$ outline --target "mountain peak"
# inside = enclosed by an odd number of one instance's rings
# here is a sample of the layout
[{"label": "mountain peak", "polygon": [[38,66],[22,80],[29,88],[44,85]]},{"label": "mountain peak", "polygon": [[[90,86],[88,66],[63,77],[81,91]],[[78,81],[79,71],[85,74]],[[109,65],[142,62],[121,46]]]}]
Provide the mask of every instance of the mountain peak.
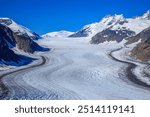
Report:
[{"label": "mountain peak", "polygon": [[137,19],[141,19],[150,20],[150,10],[149,10],[146,12],[141,16],[135,17]]},{"label": "mountain peak", "polygon": [[150,20],[150,10],[149,10],[145,13],[144,14],[142,17],[144,19]]},{"label": "mountain peak", "polygon": [[119,15],[115,14],[116,15],[108,15],[103,18],[100,22],[105,24],[106,25],[112,25],[114,23],[121,22],[119,21],[124,21],[125,19],[123,15],[124,14]]},{"label": "mountain peak", "polygon": [[0,24],[2,24],[7,25],[7,26],[12,24],[13,23],[15,22],[11,19],[6,17],[7,18],[0,18]]},{"label": "mountain peak", "polygon": [[126,21],[126,20],[122,14],[120,15],[116,15],[117,14],[113,15],[108,15],[104,17],[101,21],[90,24],[87,25],[82,28],[80,28],[82,29],[76,32],[72,35],[69,36],[71,37],[91,37],[95,35],[97,33],[107,28],[109,28],[117,24],[119,24],[123,25]]}]

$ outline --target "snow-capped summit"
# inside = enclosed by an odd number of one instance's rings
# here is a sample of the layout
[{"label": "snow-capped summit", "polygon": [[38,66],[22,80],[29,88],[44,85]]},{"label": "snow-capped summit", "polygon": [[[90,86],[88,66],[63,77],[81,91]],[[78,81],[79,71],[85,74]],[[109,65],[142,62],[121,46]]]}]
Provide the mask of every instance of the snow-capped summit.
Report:
[{"label": "snow-capped summit", "polygon": [[143,19],[137,18],[139,19],[135,18],[137,19],[129,18],[131,19],[126,19],[125,22],[123,22],[117,23],[108,28],[107,28],[102,31],[101,31],[94,36],[92,38],[91,43],[98,44],[98,43],[102,43],[106,41],[115,41],[120,42],[124,39],[131,37],[139,33],[145,29],[149,27],[150,27],[150,20]]},{"label": "snow-capped summit", "polygon": [[115,25],[113,24],[125,21],[125,19],[123,15],[122,14],[120,15],[115,15],[113,16],[109,15],[103,18],[100,22],[100,23],[104,23],[106,25]]},{"label": "snow-capped summit", "polygon": [[0,18],[0,24],[6,25],[8,27],[15,33],[19,34],[17,35],[21,34],[22,35],[23,34],[28,36],[32,39],[36,40],[40,38],[40,36],[34,32],[33,32],[27,28],[23,26],[18,24],[11,19],[9,18]]},{"label": "snow-capped summit", "polygon": [[148,10],[148,11],[143,14],[143,15],[135,17],[135,19],[150,20],[150,10]]},{"label": "snow-capped summit", "polygon": [[[85,26],[80,30],[69,36],[72,37],[87,37],[91,38],[92,37],[99,33],[108,39],[109,39],[109,37],[106,33],[111,32],[117,35],[115,36],[122,35],[126,32],[128,32],[128,34],[125,34],[127,35],[122,37],[129,37],[134,35],[132,34],[137,34],[141,32],[143,30],[149,27],[150,25],[150,10],[143,15],[143,16],[135,18],[126,18],[122,15],[109,15],[103,18],[102,19],[100,22],[93,23]],[[114,34],[111,34],[111,38],[113,35]],[[119,41],[120,39],[121,41],[121,36],[120,37]],[[104,33],[105,31],[105,34],[103,34],[101,33]],[[95,38],[98,39],[100,38]],[[105,38],[104,40],[106,40]],[[121,33],[118,33],[119,32]]]},{"label": "snow-capped summit", "polygon": [[126,20],[123,15],[115,15],[113,16],[109,15],[105,17],[99,22],[93,23],[85,26],[80,30],[76,32],[72,35],[69,36],[72,37],[91,37],[98,33],[99,32],[103,31],[103,30],[111,27],[117,24],[124,25],[122,24],[126,23]]},{"label": "snow-capped summit", "polygon": [[72,34],[75,32],[72,32],[63,30],[61,31],[55,32],[51,32],[46,34],[41,37],[45,38],[49,38],[60,37],[67,37]]},{"label": "snow-capped summit", "polygon": [[149,10],[141,17],[144,19],[150,20],[150,10]]}]

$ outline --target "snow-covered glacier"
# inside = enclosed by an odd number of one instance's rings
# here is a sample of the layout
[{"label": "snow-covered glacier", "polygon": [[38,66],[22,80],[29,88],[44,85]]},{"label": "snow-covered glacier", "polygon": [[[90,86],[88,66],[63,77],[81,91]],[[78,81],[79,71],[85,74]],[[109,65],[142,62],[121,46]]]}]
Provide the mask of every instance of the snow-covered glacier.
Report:
[{"label": "snow-covered glacier", "polygon": [[[125,69],[128,65],[120,62],[114,61],[108,54],[113,50],[123,47],[123,44],[116,44],[116,42],[103,43],[98,45],[93,45],[89,44],[89,39],[85,38],[49,38],[45,39],[38,40],[38,43],[47,47],[51,47],[51,51],[43,53],[37,53],[40,55],[45,57],[46,61],[44,65],[19,71],[5,76],[2,80],[6,87],[8,87],[9,92],[5,99],[48,99],[53,100],[60,99],[58,100],[65,99],[150,99],[150,93],[149,89],[139,86],[128,80],[125,73]],[[119,56],[117,53],[115,57]]]}]

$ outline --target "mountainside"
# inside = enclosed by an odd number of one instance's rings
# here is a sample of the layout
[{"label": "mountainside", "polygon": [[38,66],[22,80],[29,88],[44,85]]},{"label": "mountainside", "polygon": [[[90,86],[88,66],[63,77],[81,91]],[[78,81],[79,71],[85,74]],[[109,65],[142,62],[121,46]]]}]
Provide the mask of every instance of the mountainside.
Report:
[{"label": "mountainside", "polygon": [[0,29],[1,37],[0,35],[1,39],[2,40],[7,44],[9,48],[15,47],[16,45],[16,41],[14,37],[13,32],[12,33],[11,29],[4,25],[0,24]]},{"label": "mountainside", "polygon": [[115,41],[120,42],[124,39],[130,36],[135,35],[135,32],[134,32],[130,30],[122,29],[124,30],[115,30],[108,29],[104,30],[102,32],[98,33],[94,36],[92,38],[91,43],[93,44],[97,44],[102,43],[106,41]]},{"label": "mountainside", "polygon": [[[34,33],[28,29],[20,25],[19,25],[12,20],[8,18],[0,18],[0,24],[10,29],[8,30],[11,30],[12,34],[11,35],[11,39],[12,37],[14,42],[16,42],[12,44],[11,42],[11,44],[15,46],[19,49],[25,51],[23,52],[34,53],[36,51],[41,51],[44,49],[35,42],[33,40],[39,39],[41,37],[35,33]],[[2,30],[5,30],[5,27],[4,29],[1,27]]]},{"label": "mountainside", "polygon": [[147,40],[150,36],[150,27],[144,30],[138,34],[132,37],[128,38],[128,40],[127,44],[132,44],[130,43],[138,42],[140,40],[143,42]]},{"label": "mountainside", "polygon": [[5,25],[10,28],[13,32],[21,35],[26,35],[30,37],[31,39],[36,40],[42,37],[39,36],[39,35],[34,32],[33,32],[27,28],[23,26],[18,24],[11,19],[7,18],[0,18],[0,23]]},{"label": "mountainside", "polygon": [[59,31],[57,32],[51,32],[44,35],[41,37],[47,38],[60,37],[67,37],[72,34],[73,34],[73,32],[67,31]]},{"label": "mountainside", "polygon": [[[37,44],[37,43],[33,41],[33,39],[37,39],[38,35],[37,36],[35,35],[33,36],[31,31],[27,29],[27,31],[25,28],[19,27],[20,26],[16,24],[11,20],[6,20],[0,19],[0,65],[4,65],[19,66],[27,64],[33,61],[33,58],[28,57],[23,55],[22,51],[29,53],[34,53],[36,51],[45,51],[49,49],[47,49],[42,47]],[[19,49],[13,49],[17,47]],[[16,27],[11,25],[15,25],[14,24],[16,25]],[[28,32],[29,31],[31,32]],[[18,53],[20,54],[17,54]]]},{"label": "mountainside", "polygon": [[133,18],[124,18],[124,16],[122,15],[107,16],[105,17],[99,22],[87,25],[80,30],[69,36],[70,37],[87,37],[92,38],[91,43],[96,44],[101,43],[105,41],[112,41],[116,40],[118,42],[126,38],[131,37],[139,33],[150,26],[150,21],[149,19],[150,15],[150,11],[147,11],[144,15],[139,17]]},{"label": "mountainside", "polygon": [[135,42],[142,41],[135,47],[134,48],[131,52],[131,56],[132,55],[139,59],[143,61],[150,61],[150,27],[146,29],[135,36],[130,38],[129,39],[127,43],[128,44],[130,44]]},{"label": "mountainside", "polygon": [[145,19],[150,20],[150,10],[149,10],[145,13],[143,13],[145,14],[136,18],[138,19]]},{"label": "mountainside", "polygon": [[142,42],[141,42],[135,47],[134,48],[131,52],[132,55],[136,57],[136,58],[141,60],[144,61],[150,61],[150,36],[148,39]]},{"label": "mountainside", "polygon": [[0,61],[12,61],[17,62],[19,60],[19,56],[14,53],[10,48],[14,46],[15,46],[16,43],[11,30],[5,26],[4,26],[0,24]]},{"label": "mountainside", "polygon": [[27,35],[25,34],[21,34],[21,35],[18,33],[14,33],[14,36],[16,40],[17,44],[17,48],[24,51],[25,52],[30,53],[34,53],[36,51],[43,51],[44,49],[44,48],[40,46],[35,42]]}]

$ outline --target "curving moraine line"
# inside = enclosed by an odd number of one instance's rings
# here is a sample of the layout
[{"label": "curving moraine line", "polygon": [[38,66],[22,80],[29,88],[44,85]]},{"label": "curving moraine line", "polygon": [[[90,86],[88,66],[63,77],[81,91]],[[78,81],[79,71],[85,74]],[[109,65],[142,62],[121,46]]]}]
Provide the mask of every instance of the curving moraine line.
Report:
[{"label": "curving moraine line", "polygon": [[44,65],[46,62],[46,58],[43,56],[41,56],[42,60],[43,61],[39,64],[34,65],[24,68],[13,71],[0,75],[0,90],[1,88],[0,96],[0,100],[2,100],[6,98],[8,96],[9,92],[10,92],[8,87],[6,86],[5,85],[2,80],[5,76],[15,73],[21,71],[32,68],[34,68]]},{"label": "curving moraine line", "polygon": [[129,80],[138,85],[148,88],[150,88],[150,85],[149,85],[142,81],[137,78],[137,77],[133,72],[133,70],[138,66],[136,64],[129,62],[117,59],[117,58],[112,55],[114,51],[115,52],[120,50],[123,48],[118,48],[120,49],[116,49],[110,52],[109,55],[112,59],[118,62],[125,63],[123,64],[128,64],[128,67],[126,69],[126,75]]}]

